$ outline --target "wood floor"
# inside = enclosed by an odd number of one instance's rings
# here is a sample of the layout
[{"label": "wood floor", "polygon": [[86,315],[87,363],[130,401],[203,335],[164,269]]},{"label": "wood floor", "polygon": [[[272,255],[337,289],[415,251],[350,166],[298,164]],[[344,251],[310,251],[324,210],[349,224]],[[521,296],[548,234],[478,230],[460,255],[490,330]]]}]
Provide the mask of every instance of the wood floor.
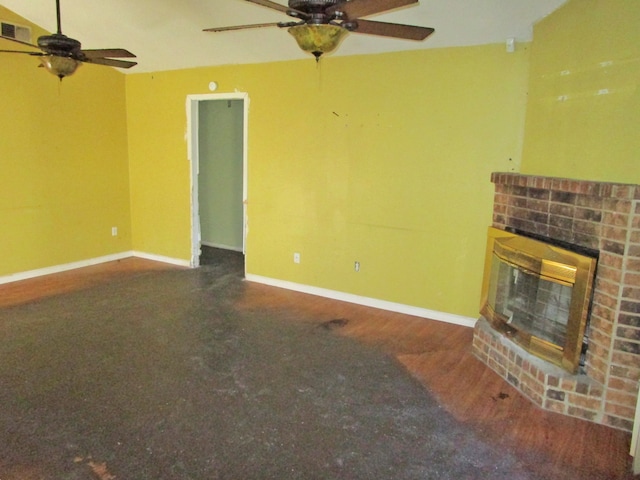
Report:
[{"label": "wood floor", "polygon": [[[365,307],[247,282],[244,296],[238,301],[238,308],[282,307],[300,313],[300,317],[319,323],[339,319],[344,321],[333,323],[338,333],[381,348],[394,357],[439,400],[445,409],[481,437],[516,450],[524,463],[531,464],[537,473],[549,479],[632,479],[631,470],[631,458],[628,454],[631,434],[610,428],[544,411],[533,405],[508,384],[478,361],[471,353],[472,329]],[[85,288],[120,277],[165,269],[182,268],[147,260],[132,258],[47,276],[0,285],[0,308],[33,301],[39,298]],[[546,459],[542,464],[535,464],[541,458]]]}]

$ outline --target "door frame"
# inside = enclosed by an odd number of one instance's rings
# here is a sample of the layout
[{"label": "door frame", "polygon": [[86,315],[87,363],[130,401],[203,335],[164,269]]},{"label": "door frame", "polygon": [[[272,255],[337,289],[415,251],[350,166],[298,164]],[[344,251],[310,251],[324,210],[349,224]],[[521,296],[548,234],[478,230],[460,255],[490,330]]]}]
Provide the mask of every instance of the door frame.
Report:
[{"label": "door frame", "polygon": [[191,252],[190,267],[198,267],[201,245],[201,229],[199,211],[199,194],[198,179],[200,159],[199,154],[199,103],[203,101],[220,100],[243,100],[243,145],[242,152],[243,158],[242,201],[243,205],[242,226],[243,230],[242,237],[242,253],[246,255],[247,213],[247,161],[248,127],[249,95],[244,92],[208,94],[187,95],[186,103],[187,119],[187,130],[186,134],[188,159],[190,163],[190,186]]}]

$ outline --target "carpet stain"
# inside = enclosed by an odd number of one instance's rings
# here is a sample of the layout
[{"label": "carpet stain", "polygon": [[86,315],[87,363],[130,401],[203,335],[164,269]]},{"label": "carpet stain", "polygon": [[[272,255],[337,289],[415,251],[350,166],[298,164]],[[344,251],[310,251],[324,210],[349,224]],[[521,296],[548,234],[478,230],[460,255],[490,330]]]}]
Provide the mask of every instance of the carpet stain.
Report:
[{"label": "carpet stain", "polygon": [[89,467],[94,476],[99,480],[116,480],[117,477],[109,472],[106,462],[100,462],[94,461],[90,455],[85,458],[80,456],[74,457],[73,462],[76,464],[84,464]]},{"label": "carpet stain", "polygon": [[341,328],[347,325],[349,321],[348,319],[340,318],[336,318],[338,319],[333,319],[322,323],[319,325],[323,328],[327,330],[332,330],[336,329]]}]

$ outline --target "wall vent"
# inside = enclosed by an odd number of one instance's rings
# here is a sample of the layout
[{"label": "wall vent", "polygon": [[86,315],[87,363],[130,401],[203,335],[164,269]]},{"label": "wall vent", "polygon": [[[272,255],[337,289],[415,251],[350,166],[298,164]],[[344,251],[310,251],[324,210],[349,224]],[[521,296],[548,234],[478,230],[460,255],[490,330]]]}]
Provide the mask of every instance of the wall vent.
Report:
[{"label": "wall vent", "polygon": [[29,27],[17,25],[6,21],[1,21],[0,23],[2,36],[18,40],[27,43],[31,43],[31,30]]}]

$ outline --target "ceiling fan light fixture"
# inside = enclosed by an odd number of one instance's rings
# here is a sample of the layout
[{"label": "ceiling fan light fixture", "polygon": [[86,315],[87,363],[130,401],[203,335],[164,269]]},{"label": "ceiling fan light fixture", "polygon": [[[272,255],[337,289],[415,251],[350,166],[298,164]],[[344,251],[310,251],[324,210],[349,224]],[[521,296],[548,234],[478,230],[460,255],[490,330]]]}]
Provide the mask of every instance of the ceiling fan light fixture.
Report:
[{"label": "ceiling fan light fixture", "polygon": [[54,55],[45,55],[40,57],[41,64],[46,70],[62,79],[73,74],[81,63],[82,62],[69,57]]},{"label": "ceiling fan light fixture", "polygon": [[295,39],[302,50],[309,53],[313,54],[318,60],[322,54],[331,52],[336,49],[341,40],[349,31],[339,25],[325,24],[301,24],[289,28],[288,31]]}]

